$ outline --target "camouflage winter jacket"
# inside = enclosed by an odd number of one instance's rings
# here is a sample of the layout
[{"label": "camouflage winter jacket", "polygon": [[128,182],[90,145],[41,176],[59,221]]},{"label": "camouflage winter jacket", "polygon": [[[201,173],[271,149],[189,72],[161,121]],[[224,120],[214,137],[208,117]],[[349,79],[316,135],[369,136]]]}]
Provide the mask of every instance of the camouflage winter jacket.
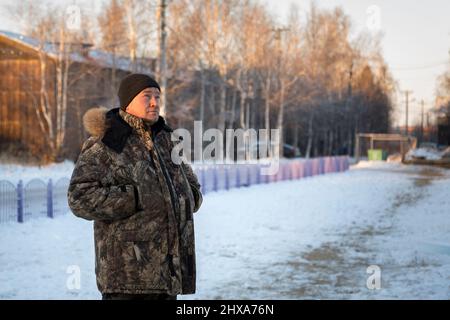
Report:
[{"label": "camouflage winter jacket", "polygon": [[195,292],[195,254],[193,213],[199,209],[202,201],[199,182],[188,164],[176,165],[171,161],[171,150],[173,146],[170,129],[161,116],[155,125],[149,126],[141,119],[118,109],[93,108],[84,115],[84,124],[91,137],[85,141],[73,172],[68,192],[68,203],[75,216],[94,221],[94,229],[97,285],[101,293],[129,293],[134,294],[147,293],[188,294]]}]

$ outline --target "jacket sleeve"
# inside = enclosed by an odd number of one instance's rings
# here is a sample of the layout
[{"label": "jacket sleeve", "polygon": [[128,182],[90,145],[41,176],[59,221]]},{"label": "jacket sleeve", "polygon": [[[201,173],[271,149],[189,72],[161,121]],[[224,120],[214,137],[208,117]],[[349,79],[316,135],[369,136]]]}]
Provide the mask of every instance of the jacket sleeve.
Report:
[{"label": "jacket sleeve", "polygon": [[186,175],[186,177],[191,187],[195,200],[194,212],[198,211],[201,205],[203,200],[201,191],[200,190],[201,186],[199,183],[197,178],[190,165],[182,162],[182,166],[184,171]]},{"label": "jacket sleeve", "polygon": [[74,215],[89,220],[117,220],[125,218],[135,213],[138,207],[138,201],[137,188],[132,185],[102,185],[103,178],[111,174],[111,169],[105,163],[106,152],[99,144],[95,144],[91,147],[82,151],[75,165],[69,186],[68,193],[68,203]]}]

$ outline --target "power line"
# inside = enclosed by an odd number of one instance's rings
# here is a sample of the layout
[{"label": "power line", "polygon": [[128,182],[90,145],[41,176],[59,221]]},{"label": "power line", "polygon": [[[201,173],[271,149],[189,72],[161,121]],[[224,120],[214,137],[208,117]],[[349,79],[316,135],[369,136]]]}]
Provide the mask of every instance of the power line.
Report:
[{"label": "power line", "polygon": [[448,64],[448,62],[446,61],[441,61],[443,62],[433,63],[435,64],[426,65],[411,67],[390,67],[391,70],[415,70],[432,68]]}]

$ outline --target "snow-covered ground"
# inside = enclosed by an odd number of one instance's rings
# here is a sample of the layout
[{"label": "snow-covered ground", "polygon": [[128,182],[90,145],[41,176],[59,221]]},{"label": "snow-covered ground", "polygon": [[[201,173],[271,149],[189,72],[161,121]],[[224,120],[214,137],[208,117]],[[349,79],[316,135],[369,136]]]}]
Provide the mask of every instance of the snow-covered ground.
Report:
[{"label": "snow-covered ground", "polygon": [[[332,174],[299,180],[260,185],[206,194],[202,208],[195,215],[198,278],[196,294],[179,297],[183,299],[382,299],[450,299],[450,171],[444,169],[380,163],[360,163],[345,173]],[[36,219],[23,224],[12,223],[0,225],[0,299],[100,299],[95,283],[92,223],[68,215],[51,220],[46,218]],[[369,275],[366,271],[370,265],[378,266],[381,273],[381,289],[371,291],[366,285]],[[79,270],[80,288],[73,280]]]},{"label": "snow-covered ground", "polygon": [[56,181],[61,178],[70,178],[74,167],[74,163],[68,160],[61,163],[56,163],[48,165],[36,167],[31,166],[27,166],[12,164],[0,164],[0,180],[7,180],[16,185],[21,179],[25,183],[35,178],[40,179],[47,182],[50,178]]}]

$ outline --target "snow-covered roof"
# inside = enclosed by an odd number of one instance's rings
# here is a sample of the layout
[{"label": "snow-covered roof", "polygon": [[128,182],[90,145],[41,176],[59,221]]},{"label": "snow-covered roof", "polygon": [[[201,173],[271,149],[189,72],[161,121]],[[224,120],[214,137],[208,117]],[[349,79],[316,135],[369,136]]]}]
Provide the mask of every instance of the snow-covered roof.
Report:
[{"label": "snow-covered roof", "polygon": [[[128,58],[119,56],[115,56],[111,53],[96,49],[86,49],[86,54],[82,54],[79,52],[72,52],[70,55],[70,59],[77,62],[95,64],[107,68],[114,68],[126,71],[132,71],[132,61]],[[57,58],[59,49],[57,43],[46,42],[41,45],[39,40],[20,34],[9,31],[0,30],[0,35],[8,38],[35,51],[39,51],[41,47],[48,56],[53,58]],[[148,67],[139,62],[137,68],[140,72],[153,73],[153,71]]]}]

